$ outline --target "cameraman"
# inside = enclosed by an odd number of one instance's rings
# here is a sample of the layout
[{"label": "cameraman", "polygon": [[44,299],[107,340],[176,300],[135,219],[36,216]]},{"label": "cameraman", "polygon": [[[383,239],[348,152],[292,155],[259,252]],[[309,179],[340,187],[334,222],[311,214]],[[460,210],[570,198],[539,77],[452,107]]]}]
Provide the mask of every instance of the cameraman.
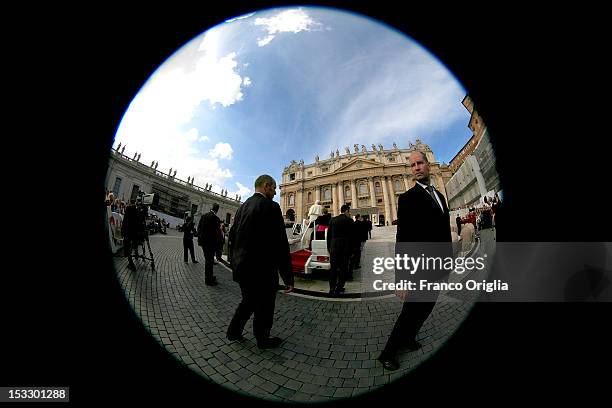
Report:
[{"label": "cameraman", "polygon": [[146,218],[147,211],[146,206],[141,205],[141,198],[139,197],[136,203],[132,199],[127,207],[126,207],[122,225],[122,234],[124,238],[124,246],[125,254],[128,258],[128,268],[132,270],[137,270],[132,258],[132,250],[136,251],[136,257],[138,257],[138,245],[142,244],[145,238]]}]

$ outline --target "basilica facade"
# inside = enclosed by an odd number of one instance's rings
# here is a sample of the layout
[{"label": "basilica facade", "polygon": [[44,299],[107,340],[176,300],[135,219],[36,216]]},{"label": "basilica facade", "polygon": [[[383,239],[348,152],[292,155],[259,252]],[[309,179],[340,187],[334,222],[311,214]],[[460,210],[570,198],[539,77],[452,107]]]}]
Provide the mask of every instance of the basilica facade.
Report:
[{"label": "basilica facade", "polygon": [[446,197],[446,185],[452,174],[448,166],[436,162],[432,149],[418,138],[414,144],[410,142],[408,148],[400,148],[394,143],[392,149],[386,149],[381,145],[371,145],[371,149],[355,144],[352,152],[347,146],[343,155],[337,150],[331,153],[329,159],[321,160],[317,156],[314,163],[305,165],[303,161],[293,162],[283,170],[280,186],[280,205],[286,219],[299,222],[308,217],[308,211],[317,199],[334,216],[340,214],[340,207],[344,204],[351,204],[351,214],[360,214],[369,216],[373,223],[379,225],[391,225],[392,221],[397,219],[397,210],[398,196],[414,186],[414,182],[409,166],[408,155],[416,149],[425,153],[430,163],[431,183]]}]

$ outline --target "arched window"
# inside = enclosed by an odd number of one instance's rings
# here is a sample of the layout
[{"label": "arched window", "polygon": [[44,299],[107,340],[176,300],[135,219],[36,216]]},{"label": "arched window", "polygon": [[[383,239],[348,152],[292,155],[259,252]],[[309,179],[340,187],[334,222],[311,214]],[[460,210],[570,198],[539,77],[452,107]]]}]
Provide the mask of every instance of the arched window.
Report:
[{"label": "arched window", "polygon": [[344,194],[345,198],[349,198],[351,197],[351,193],[350,188],[348,185],[344,187]]},{"label": "arched window", "polygon": [[292,194],[290,195],[289,196],[289,204],[290,206],[294,205],[294,200],[295,196]]},{"label": "arched window", "polygon": [[312,202],[312,192],[308,192],[308,196],[307,200],[309,201],[307,201],[308,203]]},{"label": "arched window", "polygon": [[380,182],[376,182],[375,185],[375,192],[377,193],[381,193],[382,191],[382,190]]},{"label": "arched window", "polygon": [[399,191],[400,191],[401,187],[400,182],[399,180],[395,180],[394,183],[394,188],[396,192]]},{"label": "arched window", "polygon": [[368,193],[368,191],[366,183],[363,182],[359,184],[359,194],[362,195],[367,195]]},{"label": "arched window", "polygon": [[324,188],[323,196],[324,200],[329,201],[327,200],[331,200],[331,189],[327,188],[325,190]]}]

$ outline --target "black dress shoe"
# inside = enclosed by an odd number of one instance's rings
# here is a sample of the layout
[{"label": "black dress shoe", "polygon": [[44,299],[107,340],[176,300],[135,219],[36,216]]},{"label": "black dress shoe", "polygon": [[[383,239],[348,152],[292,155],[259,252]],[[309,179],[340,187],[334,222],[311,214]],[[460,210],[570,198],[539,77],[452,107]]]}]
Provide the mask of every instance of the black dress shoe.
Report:
[{"label": "black dress shoe", "polygon": [[236,335],[227,333],[227,339],[231,341],[243,341],[245,340],[242,334]]},{"label": "black dress shoe", "polygon": [[196,264],[200,263],[196,260],[193,260],[192,263]]},{"label": "black dress shoe", "polygon": [[411,351],[415,351],[421,348],[422,348],[422,344],[415,340],[410,340],[406,345],[407,349]]},{"label": "black dress shoe", "polygon": [[282,343],[282,339],[281,339],[277,337],[271,337],[264,340],[259,340],[257,341],[257,345],[259,349],[264,349],[277,348]]},{"label": "black dress shoe", "polygon": [[384,368],[390,371],[393,371],[398,369],[399,367],[399,363],[393,358],[382,355],[378,357],[378,361],[380,361]]},{"label": "black dress shoe", "polygon": [[337,288],[335,291],[337,294],[345,292],[345,288],[343,287],[341,288]]}]

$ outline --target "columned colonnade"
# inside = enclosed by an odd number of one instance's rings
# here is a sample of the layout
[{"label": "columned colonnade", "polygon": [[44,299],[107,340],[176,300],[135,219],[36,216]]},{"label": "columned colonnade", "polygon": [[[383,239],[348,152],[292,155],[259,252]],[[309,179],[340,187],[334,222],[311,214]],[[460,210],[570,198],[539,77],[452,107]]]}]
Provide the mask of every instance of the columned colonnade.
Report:
[{"label": "columned colonnade", "polygon": [[[281,194],[281,202],[284,213],[290,208],[294,208],[297,222],[307,217],[308,208],[318,199],[323,206],[329,206],[329,210],[334,216],[339,214],[341,206],[348,202],[352,203],[351,208],[355,210],[366,207],[379,207],[379,214],[384,212],[385,221],[391,222],[397,218],[397,196],[406,191],[414,185],[412,178],[406,175],[384,175],[380,176],[370,176],[344,179],[337,182],[325,183],[309,188],[299,187],[293,191]],[[364,182],[367,189],[367,196],[358,192],[359,184]],[[368,206],[359,205],[359,198],[368,200]],[[308,192],[312,193],[314,189],[314,198],[310,196],[311,201],[308,201]],[[400,180],[400,188],[396,190],[395,181]],[[438,183],[435,177],[431,177],[438,189]],[[345,196],[346,186],[349,186],[349,195]],[[290,205],[290,197],[294,193],[292,200],[296,205]],[[378,199],[382,199],[382,209],[379,206]],[[374,188],[378,182],[380,189]]]}]

